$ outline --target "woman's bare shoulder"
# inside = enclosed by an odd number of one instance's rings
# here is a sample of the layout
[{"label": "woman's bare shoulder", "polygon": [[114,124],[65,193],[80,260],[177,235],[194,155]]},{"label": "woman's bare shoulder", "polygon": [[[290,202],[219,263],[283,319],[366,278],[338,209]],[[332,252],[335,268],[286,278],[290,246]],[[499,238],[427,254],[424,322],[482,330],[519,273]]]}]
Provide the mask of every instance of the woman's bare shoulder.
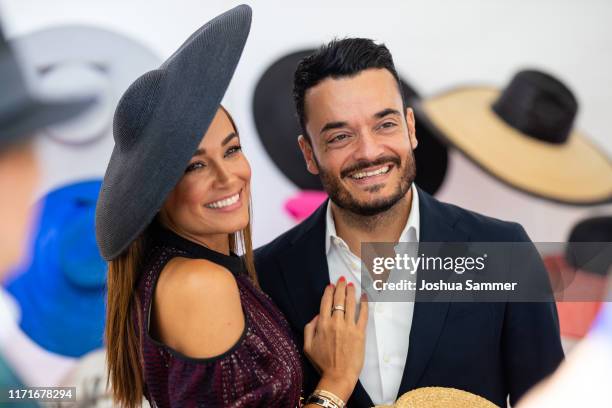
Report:
[{"label": "woman's bare shoulder", "polygon": [[224,267],[204,259],[175,258],[166,265],[159,278],[155,292],[155,313],[158,335],[164,343],[183,354],[195,358],[208,358],[220,355],[232,348],[239,340],[245,329],[245,321],[238,286],[233,274]]}]

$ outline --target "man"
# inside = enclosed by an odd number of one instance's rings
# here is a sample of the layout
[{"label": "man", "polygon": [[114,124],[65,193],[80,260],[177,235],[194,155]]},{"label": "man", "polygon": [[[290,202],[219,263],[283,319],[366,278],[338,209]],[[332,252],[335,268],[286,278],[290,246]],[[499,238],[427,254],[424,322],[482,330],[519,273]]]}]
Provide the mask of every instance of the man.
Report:
[{"label": "man", "polygon": [[[356,38],[333,41],[302,61],[295,72],[294,95],[298,116],[303,132],[298,141],[309,171],[319,176],[330,198],[309,218],[256,252],[256,264],[261,286],[284,312],[300,341],[304,327],[317,313],[324,286],[342,276],[360,286],[361,242],[530,242],[521,225],[489,218],[436,200],[414,185],[415,167],[413,151],[417,146],[414,112],[405,105],[400,89],[399,80],[388,49],[369,40]],[[470,303],[380,302],[370,306],[364,368],[348,405],[352,407],[370,407],[376,404],[387,404],[411,389],[428,386],[454,387],[477,394],[503,407],[508,397],[512,405],[532,386],[555,369],[563,357],[555,308],[553,303]],[[317,372],[305,361],[305,396],[317,381]]]}]

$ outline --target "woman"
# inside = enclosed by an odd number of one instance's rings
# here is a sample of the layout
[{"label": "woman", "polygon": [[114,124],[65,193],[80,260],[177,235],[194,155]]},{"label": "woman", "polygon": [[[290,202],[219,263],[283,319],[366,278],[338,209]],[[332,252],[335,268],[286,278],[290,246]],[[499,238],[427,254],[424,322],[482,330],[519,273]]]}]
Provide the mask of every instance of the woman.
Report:
[{"label": "woman", "polygon": [[[101,254],[109,261],[106,335],[109,376],[115,401],[130,408],[139,405],[143,395],[157,407],[221,406],[244,407],[291,407],[300,405],[302,373],[301,361],[288,324],[266,295],[257,286],[251,246],[250,219],[250,167],[240,148],[240,136],[228,112],[219,105],[240,57],[249,30],[251,13],[247,6],[240,6],[214,19],[191,36],[160,68],[142,75],[124,94],[115,113],[114,134],[116,143],[98,201],[96,228]],[[363,301],[357,320],[354,289],[342,280],[326,289],[321,302],[322,313],[305,328],[305,351],[323,373],[317,392],[310,396],[306,406],[343,406],[356,384],[363,362],[367,303]],[[234,254],[241,249],[243,258]]]}]

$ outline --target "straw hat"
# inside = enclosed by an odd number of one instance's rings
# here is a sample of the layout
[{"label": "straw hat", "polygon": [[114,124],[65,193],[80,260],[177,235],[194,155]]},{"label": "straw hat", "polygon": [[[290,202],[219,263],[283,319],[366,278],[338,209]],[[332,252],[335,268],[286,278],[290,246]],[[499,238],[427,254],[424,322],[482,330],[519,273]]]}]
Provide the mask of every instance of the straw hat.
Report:
[{"label": "straw hat", "polygon": [[612,201],[612,161],[580,131],[573,127],[578,105],[576,99],[570,90],[556,78],[540,71],[528,70],[517,73],[506,88],[502,90],[485,86],[462,87],[445,92],[424,101],[417,106],[419,113],[440,136],[489,173],[513,187],[539,197],[568,204],[594,204]]},{"label": "straw hat", "polygon": [[407,392],[396,401],[396,403],[390,406],[378,406],[374,408],[497,408],[496,405],[481,397],[471,393],[453,388],[437,387],[423,387]]}]

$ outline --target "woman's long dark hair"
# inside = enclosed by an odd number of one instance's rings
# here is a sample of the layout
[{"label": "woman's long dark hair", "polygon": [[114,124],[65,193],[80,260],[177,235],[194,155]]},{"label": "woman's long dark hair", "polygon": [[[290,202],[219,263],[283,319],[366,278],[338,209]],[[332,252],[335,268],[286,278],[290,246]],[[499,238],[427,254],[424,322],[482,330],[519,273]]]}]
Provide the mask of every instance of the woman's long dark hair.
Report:
[{"label": "woman's long dark hair", "polygon": [[[107,353],[108,386],[110,387],[114,402],[124,407],[133,408],[140,406],[144,393],[143,358],[141,344],[142,315],[136,287],[144,259],[145,244],[148,238],[145,232],[130,244],[128,248],[118,257],[108,263],[107,284],[107,304],[105,338]],[[257,284],[252,245],[251,221],[243,230],[230,234],[229,245],[232,252],[242,254],[247,272],[253,282]],[[221,107],[228,116],[236,132],[238,132],[232,117],[225,109]],[[248,211],[251,215],[251,205]]]}]

